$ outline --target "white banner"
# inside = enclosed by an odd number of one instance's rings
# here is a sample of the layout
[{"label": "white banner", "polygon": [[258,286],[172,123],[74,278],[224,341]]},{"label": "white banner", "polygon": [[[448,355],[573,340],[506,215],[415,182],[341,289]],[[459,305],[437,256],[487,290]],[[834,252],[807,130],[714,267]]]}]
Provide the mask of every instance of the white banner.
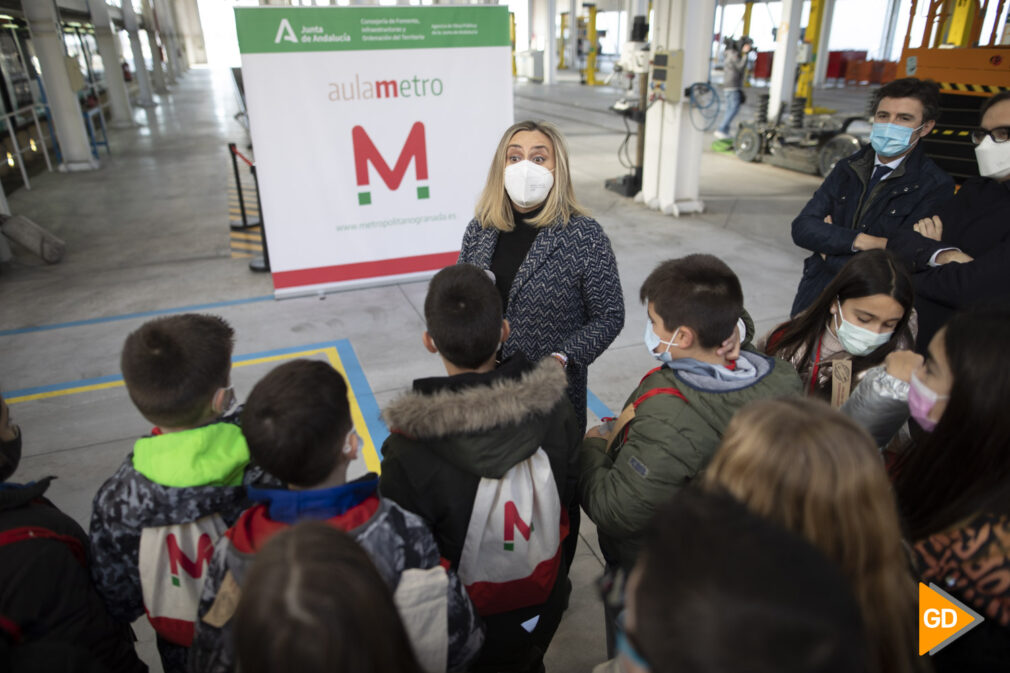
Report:
[{"label": "white banner", "polygon": [[455,262],[464,228],[472,215],[498,140],[514,118],[506,7],[268,8],[236,9],[246,96],[275,292],[279,297],[427,275]]}]

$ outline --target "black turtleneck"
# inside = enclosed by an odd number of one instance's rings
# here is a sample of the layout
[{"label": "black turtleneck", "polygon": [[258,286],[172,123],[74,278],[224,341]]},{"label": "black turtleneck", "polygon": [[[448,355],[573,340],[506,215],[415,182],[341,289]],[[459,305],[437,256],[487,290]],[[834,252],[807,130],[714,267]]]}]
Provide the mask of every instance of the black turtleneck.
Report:
[{"label": "black turtleneck", "polygon": [[490,268],[495,277],[495,283],[501,297],[504,311],[507,307],[510,290],[518,270],[533,244],[539,229],[527,223],[539,215],[543,208],[543,203],[528,213],[519,213],[512,205],[512,214],[515,225],[512,231],[500,233],[495,250],[492,257]]}]

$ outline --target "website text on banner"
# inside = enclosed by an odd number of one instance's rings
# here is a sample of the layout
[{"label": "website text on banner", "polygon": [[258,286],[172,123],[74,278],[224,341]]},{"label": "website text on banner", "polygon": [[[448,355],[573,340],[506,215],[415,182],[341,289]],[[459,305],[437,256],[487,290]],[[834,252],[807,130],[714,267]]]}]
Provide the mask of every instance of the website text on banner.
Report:
[{"label": "website text on banner", "polygon": [[276,297],[423,277],[456,261],[460,239],[485,181],[484,168],[492,156],[501,131],[513,122],[513,109],[508,10],[504,7],[264,7],[235,9],[252,139],[254,145]]}]

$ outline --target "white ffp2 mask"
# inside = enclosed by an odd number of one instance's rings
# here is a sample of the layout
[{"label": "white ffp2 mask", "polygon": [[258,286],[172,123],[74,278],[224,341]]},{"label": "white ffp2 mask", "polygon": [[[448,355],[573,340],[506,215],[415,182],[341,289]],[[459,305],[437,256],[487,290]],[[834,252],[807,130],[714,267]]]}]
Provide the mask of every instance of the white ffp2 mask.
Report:
[{"label": "white ffp2 mask", "polygon": [[975,147],[975,152],[979,170],[981,176],[998,180],[1010,176],[1010,142],[996,143],[988,134],[979,145]]},{"label": "white ffp2 mask", "polygon": [[513,203],[520,208],[525,208],[541,204],[547,197],[553,185],[554,180],[552,172],[544,167],[527,160],[507,165],[504,172],[505,189]]}]

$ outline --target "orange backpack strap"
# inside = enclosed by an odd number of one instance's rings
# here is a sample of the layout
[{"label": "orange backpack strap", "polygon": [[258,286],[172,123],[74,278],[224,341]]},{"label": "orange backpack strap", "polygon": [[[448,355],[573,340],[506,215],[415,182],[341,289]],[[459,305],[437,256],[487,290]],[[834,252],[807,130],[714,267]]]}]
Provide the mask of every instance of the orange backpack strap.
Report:
[{"label": "orange backpack strap", "polygon": [[[634,419],[638,406],[653,397],[660,395],[668,395],[676,397],[688,403],[687,398],[678,389],[670,387],[652,389],[644,393],[625,408],[615,422],[613,429],[608,437],[606,450],[607,454],[613,449],[619,437],[624,441],[630,428],[630,422]],[[647,374],[645,378],[650,375],[658,369]]]}]

